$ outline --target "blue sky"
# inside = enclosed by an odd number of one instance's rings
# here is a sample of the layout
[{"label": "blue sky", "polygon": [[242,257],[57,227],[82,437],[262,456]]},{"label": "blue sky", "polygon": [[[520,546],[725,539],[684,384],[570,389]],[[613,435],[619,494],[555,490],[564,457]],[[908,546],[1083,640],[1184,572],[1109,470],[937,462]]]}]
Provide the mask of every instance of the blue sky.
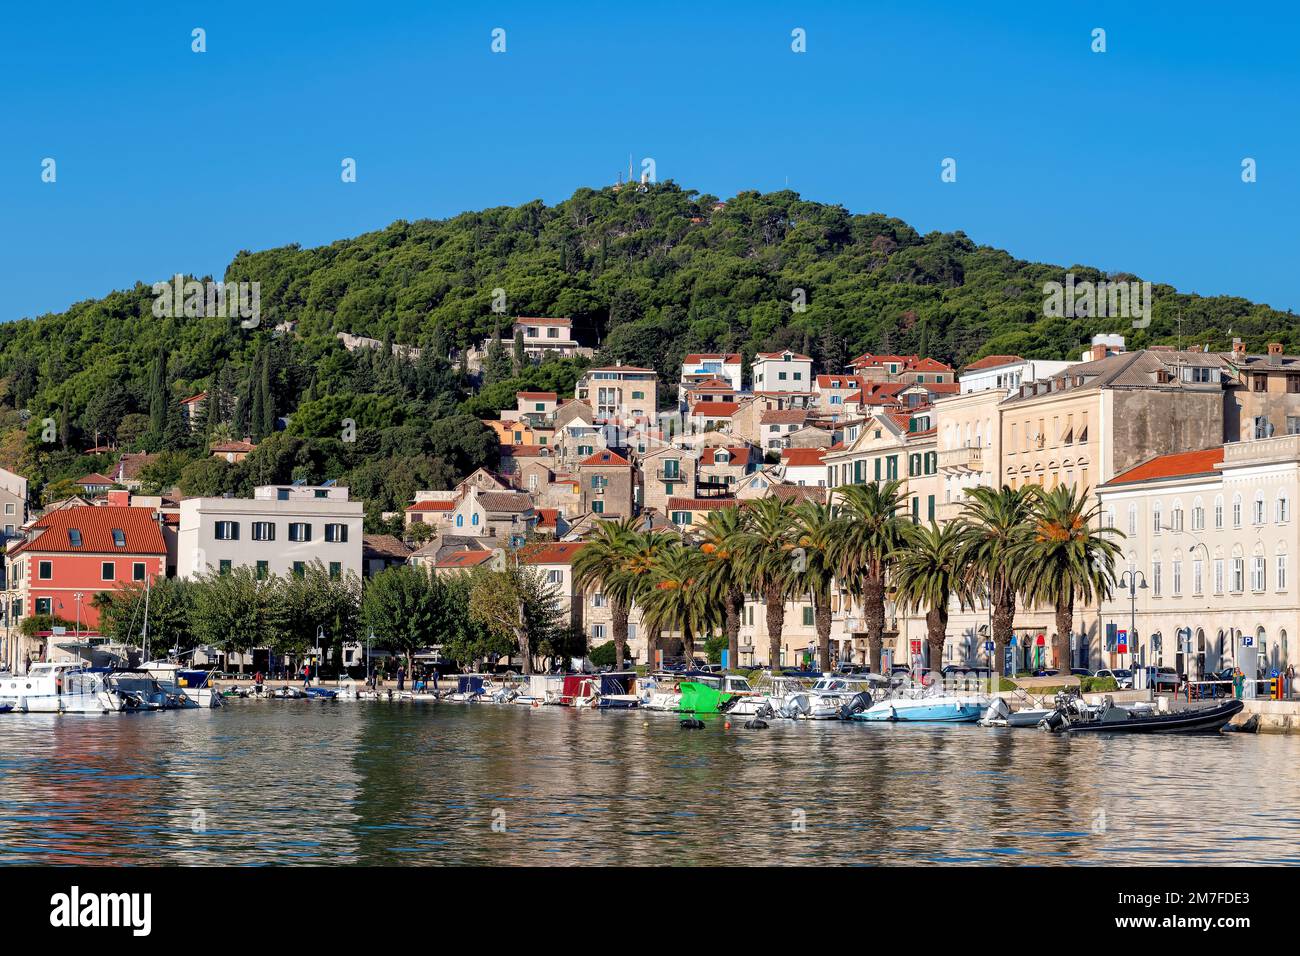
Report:
[{"label": "blue sky", "polygon": [[[932,3],[292,3],[209,2],[12,4],[0,29],[0,321],[62,309],[76,301],[179,272],[220,274],[237,250],[324,243],[406,220],[569,195],[578,187],[611,183],[632,156],[654,158],[659,178],[726,197],[742,189],[795,189],[807,198],[898,216],[922,231],[955,229],[1026,259],[1127,270],[1201,294],[1236,294],[1284,309],[1300,307],[1296,231],[1300,210],[1300,60],[1291,49],[1300,15],[1283,5],[1255,4],[1227,17],[1221,4],[1169,3]],[[1258,183],[1241,183],[1242,158],[1258,161]],[[358,182],[340,182],[342,158],[357,159]],[[940,182],[940,162],[957,159],[957,183]],[[207,30],[207,53],[190,52],[194,27]],[[791,29],[806,29],[807,53],[791,52]],[[506,54],[491,53],[491,30],[506,29]],[[1091,53],[1091,31],[1106,29],[1107,53]],[[41,183],[41,161],[57,161],[57,183]]]}]

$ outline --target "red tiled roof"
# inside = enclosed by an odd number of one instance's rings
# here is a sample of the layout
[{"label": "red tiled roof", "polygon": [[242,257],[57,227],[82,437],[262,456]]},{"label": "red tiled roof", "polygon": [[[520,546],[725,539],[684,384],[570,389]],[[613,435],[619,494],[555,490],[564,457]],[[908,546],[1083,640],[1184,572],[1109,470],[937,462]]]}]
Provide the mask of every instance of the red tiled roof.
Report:
[{"label": "red tiled roof", "polygon": [[683,360],[683,364],[695,364],[706,361],[721,361],[725,364],[740,364],[742,360],[742,355],[735,353],[692,353],[685,356]]},{"label": "red tiled roof", "polygon": [[515,324],[527,324],[561,326],[572,326],[572,319],[568,317],[516,317]]},{"label": "red tiled roof", "polygon": [[805,361],[809,362],[813,361],[809,356],[799,353],[791,351],[780,351],[782,352],[760,353],[756,354],[756,360],[772,359],[775,360],[783,360],[785,355],[789,354],[791,359],[797,361]]},{"label": "red tiled roof", "polygon": [[731,417],[740,406],[735,402],[711,402],[698,402],[692,407],[691,415],[695,417],[705,417],[716,418]]},{"label": "red tiled roof", "polygon": [[859,376],[846,374],[841,375],[821,374],[815,377],[816,386],[821,389],[836,388],[858,388],[866,383]]},{"label": "red tiled roof", "polygon": [[626,459],[614,452],[606,450],[594,454],[580,463],[580,467],[585,466],[630,466],[630,462]]},{"label": "red tiled roof", "polygon": [[444,511],[449,512],[454,510],[455,502],[450,500],[433,500],[431,501],[419,501],[407,506],[406,511],[411,512],[437,512]]},{"label": "red tiled roof", "polygon": [[736,390],[730,383],[722,379],[715,377],[700,380],[689,387],[689,392],[714,392],[718,391],[731,392]]},{"label": "red tiled roof", "polygon": [[521,391],[516,393],[516,398],[523,398],[527,400],[542,401],[556,401],[558,396],[556,392],[543,392]]},{"label": "red tiled roof", "polygon": [[[21,550],[40,553],[167,554],[166,545],[152,510],[146,508],[125,506],[80,506],[48,513],[32,525],[30,532],[41,531],[38,537],[20,546]],[[120,548],[114,543],[113,530],[121,530],[126,544]],[[73,546],[69,532],[74,530],[80,532],[81,546]]]},{"label": "red tiled roof", "polygon": [[518,445],[504,444],[499,447],[501,456],[518,457],[536,457],[549,456],[550,450],[547,446],[522,444]]},{"label": "red tiled roof", "polygon": [[984,357],[973,362],[965,366],[965,371],[976,371],[984,369],[997,367],[1017,362],[1024,362],[1023,358],[1017,355],[996,354]]},{"label": "red tiled roof", "polygon": [[120,457],[118,464],[118,474],[123,481],[137,479],[145,466],[154,460],[156,456],[145,453],[134,454],[126,453]]},{"label": "red tiled roof", "polygon": [[190,405],[206,399],[208,393],[205,391],[183,400],[178,404],[185,405]]},{"label": "red tiled roof", "polygon": [[539,516],[539,520],[537,524],[538,528],[553,528],[558,525],[559,509],[540,508],[535,510]]},{"label": "red tiled roof", "polygon": [[740,466],[747,466],[749,462],[750,450],[747,446],[726,447],[731,457],[729,461],[718,463],[716,459],[717,447],[709,447],[702,450],[699,464],[709,466],[717,464]]},{"label": "red tiled roof", "polygon": [[699,511],[718,510],[736,506],[738,501],[734,498],[705,498],[701,499],[672,497],[668,501],[668,511]]},{"label": "red tiled roof", "polygon": [[1224,461],[1224,450],[1222,446],[1200,450],[1163,455],[1150,459],[1112,478],[1106,486],[1179,477],[1186,477],[1216,473],[1214,466]]},{"label": "red tiled roof", "polygon": [[210,446],[210,452],[217,453],[227,453],[250,452],[256,449],[256,444],[240,440],[231,442],[216,444]]},{"label": "red tiled roof", "polygon": [[92,485],[111,485],[115,482],[110,478],[98,473],[91,473],[76,480],[76,484],[85,486]]},{"label": "red tiled roof", "polygon": [[951,367],[933,358],[928,357],[917,360],[914,360],[909,366],[909,370],[920,371],[929,371],[950,372],[954,370]]},{"label": "red tiled roof", "polygon": [[781,451],[782,458],[788,466],[799,467],[819,466],[823,464],[825,450],[820,448],[788,448]]},{"label": "red tiled roof", "polygon": [[527,547],[520,552],[520,562],[527,565],[552,564],[570,564],[580,549],[585,546],[586,542],[556,542]]},{"label": "red tiled roof", "polygon": [[950,383],[917,383],[918,387],[923,388],[933,394],[957,394],[960,390],[960,384],[955,382]]},{"label": "red tiled roof", "polygon": [[807,418],[807,411],[803,409],[767,409],[761,415],[761,424],[803,424]]}]

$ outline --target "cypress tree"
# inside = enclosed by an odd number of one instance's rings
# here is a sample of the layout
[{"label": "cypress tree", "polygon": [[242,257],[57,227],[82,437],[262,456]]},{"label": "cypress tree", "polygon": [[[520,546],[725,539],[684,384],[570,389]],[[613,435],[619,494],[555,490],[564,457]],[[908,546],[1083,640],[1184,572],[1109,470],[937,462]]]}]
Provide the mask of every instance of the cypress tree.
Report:
[{"label": "cypress tree", "polygon": [[260,421],[262,437],[266,437],[274,433],[277,415],[271,383],[271,363],[269,349],[263,358],[259,393],[261,409],[261,417]]}]

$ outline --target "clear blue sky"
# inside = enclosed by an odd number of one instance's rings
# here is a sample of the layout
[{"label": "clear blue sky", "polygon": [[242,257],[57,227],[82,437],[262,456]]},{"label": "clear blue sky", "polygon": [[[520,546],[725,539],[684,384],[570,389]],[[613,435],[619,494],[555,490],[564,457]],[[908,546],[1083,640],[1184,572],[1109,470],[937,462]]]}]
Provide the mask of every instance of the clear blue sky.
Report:
[{"label": "clear blue sky", "polygon": [[[559,201],[579,186],[607,184],[635,157],[654,157],[659,178],[727,197],[742,189],[795,189],[806,197],[899,216],[922,231],[956,229],[1027,259],[1128,270],[1202,294],[1238,294],[1282,308],[1300,308],[1297,227],[1300,215],[1300,62],[1293,49],[1300,15],[1286,5],[1251,4],[1232,13],[1212,3],[562,3],[283,3],[276,0],[114,4],[91,2],[9,4],[0,27],[0,321],[62,309],[75,301],[178,272],[219,274],[237,250],[326,243],[390,223],[530,200]],[[358,183],[340,183],[341,158],[357,159]],[[939,181],[944,157],[958,159],[956,184]],[[208,53],[190,52],[193,27],[206,28]],[[1258,161],[1258,183],[1241,183],[1241,160]],[[807,30],[807,54],[790,52],[793,28]],[[39,180],[44,157],[57,160],[57,184]],[[490,53],[490,32],[506,29],[507,53]],[[1094,27],[1107,30],[1107,53],[1089,50]]]}]

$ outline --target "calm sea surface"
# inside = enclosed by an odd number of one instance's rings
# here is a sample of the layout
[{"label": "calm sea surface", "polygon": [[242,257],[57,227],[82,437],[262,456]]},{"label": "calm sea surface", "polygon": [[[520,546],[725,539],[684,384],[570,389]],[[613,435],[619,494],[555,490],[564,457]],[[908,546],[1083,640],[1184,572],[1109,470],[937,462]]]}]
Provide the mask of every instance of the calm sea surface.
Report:
[{"label": "calm sea surface", "polygon": [[1100,737],[1065,739],[1030,730],[773,721],[768,731],[727,730],[715,719],[703,730],[685,731],[668,715],[491,705],[241,700],[219,710],[91,717],[0,716],[0,861],[18,863],[119,864],[789,864],[949,862],[1196,864],[1300,863],[1300,737],[1231,735],[1220,738]]}]

